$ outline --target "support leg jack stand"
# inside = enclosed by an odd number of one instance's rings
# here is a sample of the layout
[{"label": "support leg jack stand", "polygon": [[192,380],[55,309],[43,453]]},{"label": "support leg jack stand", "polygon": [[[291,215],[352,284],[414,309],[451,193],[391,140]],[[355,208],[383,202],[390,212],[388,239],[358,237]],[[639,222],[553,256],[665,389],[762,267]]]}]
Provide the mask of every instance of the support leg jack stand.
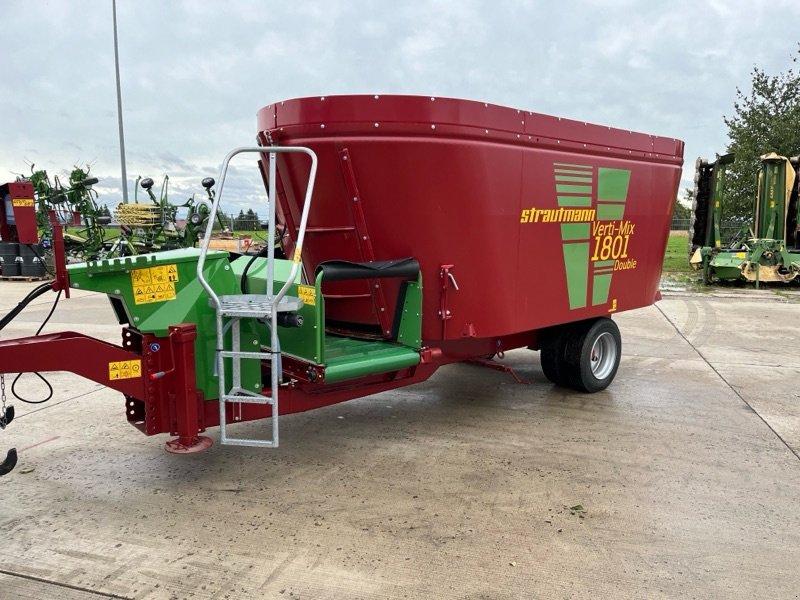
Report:
[{"label": "support leg jack stand", "polygon": [[197,436],[185,438],[181,436],[165,442],[165,450],[170,453],[177,454],[188,454],[201,452],[208,449],[212,446],[212,439],[206,436]]}]

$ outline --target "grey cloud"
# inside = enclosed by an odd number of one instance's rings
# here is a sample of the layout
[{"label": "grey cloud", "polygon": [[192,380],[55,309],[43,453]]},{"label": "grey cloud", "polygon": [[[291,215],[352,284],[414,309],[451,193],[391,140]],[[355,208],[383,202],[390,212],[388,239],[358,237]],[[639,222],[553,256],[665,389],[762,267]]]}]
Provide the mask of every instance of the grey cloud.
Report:
[{"label": "grey cloud", "polygon": [[[198,191],[201,177],[216,174],[220,160],[231,148],[254,143],[256,110],[271,102],[297,96],[345,93],[405,93],[466,98],[684,139],[687,143],[684,186],[689,185],[694,157],[723,150],[727,139],[722,116],[732,113],[736,86],[747,89],[754,63],[773,73],[787,69],[796,47],[800,5],[782,0],[749,2],[746,12],[722,1],[653,3],[636,0],[581,0],[447,1],[419,0],[390,4],[368,0],[265,3],[252,0],[159,2],[118,0],[118,15],[129,188],[139,173],[170,174],[170,187],[183,196]],[[52,171],[69,168],[78,156],[96,160],[93,171],[107,174],[109,194],[120,194],[119,168],[110,4],[107,0],[3,0],[0,11],[4,24],[4,58],[0,66],[0,114],[3,118],[0,172],[27,172],[24,156]],[[235,208],[261,193],[256,172],[255,183],[231,183],[230,203]]]}]

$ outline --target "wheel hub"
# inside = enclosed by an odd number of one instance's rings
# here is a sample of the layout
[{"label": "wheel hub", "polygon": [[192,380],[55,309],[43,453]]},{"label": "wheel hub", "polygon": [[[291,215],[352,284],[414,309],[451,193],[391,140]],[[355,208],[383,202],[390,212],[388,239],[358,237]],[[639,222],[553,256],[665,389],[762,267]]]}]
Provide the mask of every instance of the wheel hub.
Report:
[{"label": "wheel hub", "polygon": [[590,357],[592,374],[599,380],[606,378],[611,372],[616,362],[617,354],[617,348],[614,337],[609,332],[603,332],[595,341],[591,349],[591,353]]}]

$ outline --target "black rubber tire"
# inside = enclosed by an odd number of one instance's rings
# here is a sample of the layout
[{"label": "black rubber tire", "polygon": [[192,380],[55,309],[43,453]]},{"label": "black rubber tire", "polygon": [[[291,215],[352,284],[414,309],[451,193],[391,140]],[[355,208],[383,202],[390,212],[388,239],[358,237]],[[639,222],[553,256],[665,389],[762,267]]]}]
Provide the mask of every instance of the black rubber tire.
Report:
[{"label": "black rubber tire", "polygon": [[607,388],[613,380],[618,370],[622,350],[621,337],[617,325],[609,318],[602,317],[595,320],[577,322],[567,340],[564,352],[564,363],[565,385],[578,391],[593,393]]},{"label": "black rubber tire", "polygon": [[551,328],[543,332],[540,350],[540,361],[543,373],[547,379],[556,385],[564,387],[568,387],[568,371],[565,359],[565,354],[566,346],[571,334],[572,328],[572,323]]}]

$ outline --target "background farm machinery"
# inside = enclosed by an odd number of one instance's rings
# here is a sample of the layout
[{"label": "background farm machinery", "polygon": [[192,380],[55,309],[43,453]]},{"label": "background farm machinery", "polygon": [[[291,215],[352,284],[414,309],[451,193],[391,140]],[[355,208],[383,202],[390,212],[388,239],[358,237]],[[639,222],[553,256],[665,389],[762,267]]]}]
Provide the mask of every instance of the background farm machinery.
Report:
[{"label": "background farm machinery", "polygon": [[69,175],[67,185],[62,184],[57,174],[52,180],[45,170],[34,170],[32,165],[32,173],[29,180],[33,186],[37,212],[37,226],[45,248],[50,248],[53,222],[71,226],[73,230],[64,234],[65,248],[69,256],[76,260],[86,260],[98,257],[103,249],[106,236],[105,227],[111,223],[111,217],[104,208],[97,205],[97,192],[91,188],[99,179],[89,176],[90,166],[83,169],[77,166],[73,168]]},{"label": "background farm machinery", "polygon": [[[31,177],[18,178],[18,183],[30,183],[33,188],[33,197],[36,210],[36,225],[42,244],[41,252],[50,252],[53,223],[65,226],[64,241],[69,263],[194,246],[202,236],[208,221],[209,209],[213,200],[212,184],[204,185],[206,197],[196,199],[194,195],[181,205],[171,204],[168,199],[169,178],[165,175],[159,198],[154,194],[152,178],[137,178],[136,191],[140,185],[147,195],[147,200],[140,203],[136,195],[134,203],[121,203],[114,209],[112,226],[112,214],[108,207],[97,203],[97,192],[91,187],[99,181],[89,175],[89,166],[85,169],[76,166],[69,174],[68,182],[64,185],[56,175],[51,179],[45,170],[33,170]],[[179,226],[177,218],[180,210],[185,212],[185,222]]]},{"label": "background farm machinery", "polygon": [[[169,176],[165,175],[158,199],[153,191],[154,181],[150,178],[138,178],[134,203],[121,203],[114,209],[114,218],[120,226],[119,236],[111,246],[107,256],[114,256],[155,252],[195,246],[205,233],[205,228],[209,223],[209,211],[213,198],[213,179],[207,178],[202,181],[207,198],[196,199],[194,195],[181,205],[171,204],[168,199]],[[143,189],[148,197],[149,202],[138,203],[138,187]],[[181,226],[178,222],[178,214],[181,209],[185,209],[185,221]]]},{"label": "background farm machinery", "polygon": [[690,262],[694,267],[703,270],[704,281],[710,283],[715,280],[743,280],[755,282],[757,286],[762,282],[788,282],[796,280],[800,274],[800,241],[798,192],[800,157],[788,158],[773,153],[762,156],[756,175],[757,188],[751,221],[743,223],[734,239],[722,240],[721,229],[727,189],[726,168],[734,159],[733,155],[724,155],[713,162],[697,159],[689,244]]}]

